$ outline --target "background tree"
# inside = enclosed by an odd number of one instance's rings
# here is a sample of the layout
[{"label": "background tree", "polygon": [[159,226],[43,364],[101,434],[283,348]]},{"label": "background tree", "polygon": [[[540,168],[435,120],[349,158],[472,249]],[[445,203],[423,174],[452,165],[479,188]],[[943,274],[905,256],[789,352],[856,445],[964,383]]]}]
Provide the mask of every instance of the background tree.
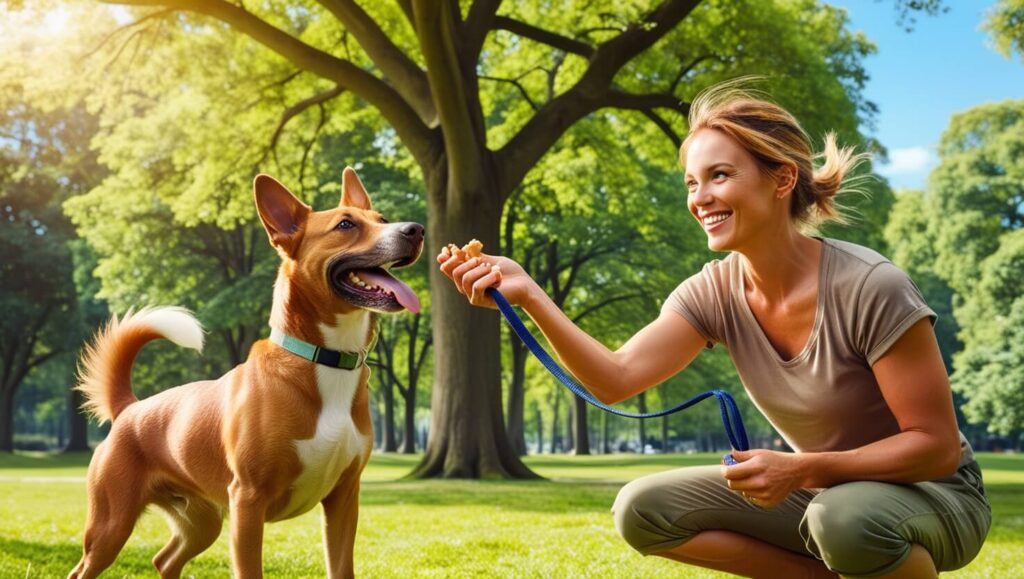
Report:
[{"label": "background tree", "polygon": [[1024,147],[1024,101],[1010,101],[979,106],[953,117],[939,144],[940,163],[931,176],[923,204],[928,225],[924,237],[934,239],[934,254],[919,250],[913,261],[934,262],[934,272],[954,291],[952,305],[960,330],[958,337],[965,349],[953,357],[953,388],[968,400],[963,410],[972,421],[988,422],[991,431],[1007,434],[1022,427],[1021,397],[1024,387],[1013,365],[1020,355],[1019,326],[1024,277],[1021,230],[1024,225],[1024,161],[1019,153]]},{"label": "background tree", "polygon": [[[72,360],[85,334],[73,275],[75,264],[71,246],[76,234],[61,210],[61,201],[96,183],[101,172],[88,142],[97,129],[96,119],[81,107],[69,106],[56,95],[44,103],[29,104],[25,97],[32,79],[12,63],[17,59],[26,57],[31,48],[6,38],[0,87],[0,214],[0,254],[4,255],[0,270],[0,354],[0,451],[13,451],[15,396],[25,379],[44,364],[63,358],[62,393],[70,392]],[[82,439],[76,436],[73,447],[81,447]],[[67,405],[61,404],[61,423]],[[81,427],[81,418],[71,421]]]},{"label": "background tree", "polygon": [[1010,435],[1024,429],[1024,230],[1018,229],[1004,235],[998,250],[985,260],[975,294],[967,299],[963,307],[963,319],[975,319],[965,329],[965,349],[956,356],[956,372],[953,376],[955,388],[968,399],[963,411],[974,421],[988,423],[989,431],[1004,435]]},{"label": "background tree", "polygon": [[1008,58],[1015,52],[1024,59],[1024,0],[999,0],[989,11],[982,26],[990,35],[999,51]]},{"label": "background tree", "polygon": [[385,406],[383,419],[385,428],[381,450],[392,453],[398,450],[394,421],[394,390],[398,391],[403,401],[403,427],[402,452],[406,454],[416,453],[416,414],[420,382],[425,370],[429,369],[428,355],[433,338],[429,333],[429,317],[425,312],[411,316],[393,317],[382,320],[375,351],[377,357],[369,363],[379,370],[378,378]]}]

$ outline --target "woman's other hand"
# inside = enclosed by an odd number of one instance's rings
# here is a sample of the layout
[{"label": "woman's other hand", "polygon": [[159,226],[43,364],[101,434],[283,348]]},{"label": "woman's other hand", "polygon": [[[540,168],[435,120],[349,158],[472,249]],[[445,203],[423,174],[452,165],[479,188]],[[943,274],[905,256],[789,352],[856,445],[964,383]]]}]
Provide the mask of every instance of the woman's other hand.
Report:
[{"label": "woman's other hand", "polygon": [[730,466],[722,466],[722,472],[730,489],[740,493],[749,501],[756,506],[764,508],[771,508],[781,503],[794,491],[802,488],[804,479],[803,466],[799,456],[793,453],[784,453],[760,449],[745,451],[731,451],[738,464]]},{"label": "woman's other hand", "polygon": [[519,264],[509,258],[481,253],[479,257],[466,258],[464,254],[453,254],[446,245],[436,257],[442,273],[452,280],[457,290],[468,298],[472,305],[496,309],[496,304],[485,292],[488,287],[497,287],[511,304],[523,306],[528,299],[530,292],[536,284]]}]

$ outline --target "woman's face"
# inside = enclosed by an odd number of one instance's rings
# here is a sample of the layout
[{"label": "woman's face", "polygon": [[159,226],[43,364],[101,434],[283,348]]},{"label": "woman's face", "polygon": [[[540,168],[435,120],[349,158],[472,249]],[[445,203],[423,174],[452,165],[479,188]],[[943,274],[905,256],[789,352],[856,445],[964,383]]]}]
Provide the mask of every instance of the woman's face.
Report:
[{"label": "woman's face", "polygon": [[708,236],[708,248],[714,251],[740,251],[754,243],[762,243],[765,236],[788,221],[788,203],[777,196],[778,184],[775,179],[761,171],[755,159],[729,135],[716,129],[701,129],[692,139],[687,150],[685,180],[688,190],[688,208]]}]

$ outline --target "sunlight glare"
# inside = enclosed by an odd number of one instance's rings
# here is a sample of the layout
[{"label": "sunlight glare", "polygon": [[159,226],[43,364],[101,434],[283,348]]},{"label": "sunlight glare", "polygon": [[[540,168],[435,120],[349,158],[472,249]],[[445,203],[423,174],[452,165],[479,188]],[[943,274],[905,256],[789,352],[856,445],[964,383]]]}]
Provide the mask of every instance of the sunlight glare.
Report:
[{"label": "sunlight glare", "polygon": [[39,28],[40,34],[45,37],[50,38],[59,36],[68,30],[69,24],[71,20],[71,14],[69,10],[63,7],[49,10],[43,18]]}]

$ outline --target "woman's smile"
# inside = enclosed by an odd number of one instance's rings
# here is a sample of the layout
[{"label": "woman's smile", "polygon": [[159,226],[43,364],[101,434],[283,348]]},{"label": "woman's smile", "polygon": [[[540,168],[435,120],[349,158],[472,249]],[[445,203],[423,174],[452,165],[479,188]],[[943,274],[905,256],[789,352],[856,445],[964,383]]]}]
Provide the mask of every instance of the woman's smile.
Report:
[{"label": "woman's smile", "polygon": [[720,230],[725,222],[732,216],[732,211],[716,211],[714,212],[710,212],[699,217],[704,228],[707,233],[711,233]]}]

